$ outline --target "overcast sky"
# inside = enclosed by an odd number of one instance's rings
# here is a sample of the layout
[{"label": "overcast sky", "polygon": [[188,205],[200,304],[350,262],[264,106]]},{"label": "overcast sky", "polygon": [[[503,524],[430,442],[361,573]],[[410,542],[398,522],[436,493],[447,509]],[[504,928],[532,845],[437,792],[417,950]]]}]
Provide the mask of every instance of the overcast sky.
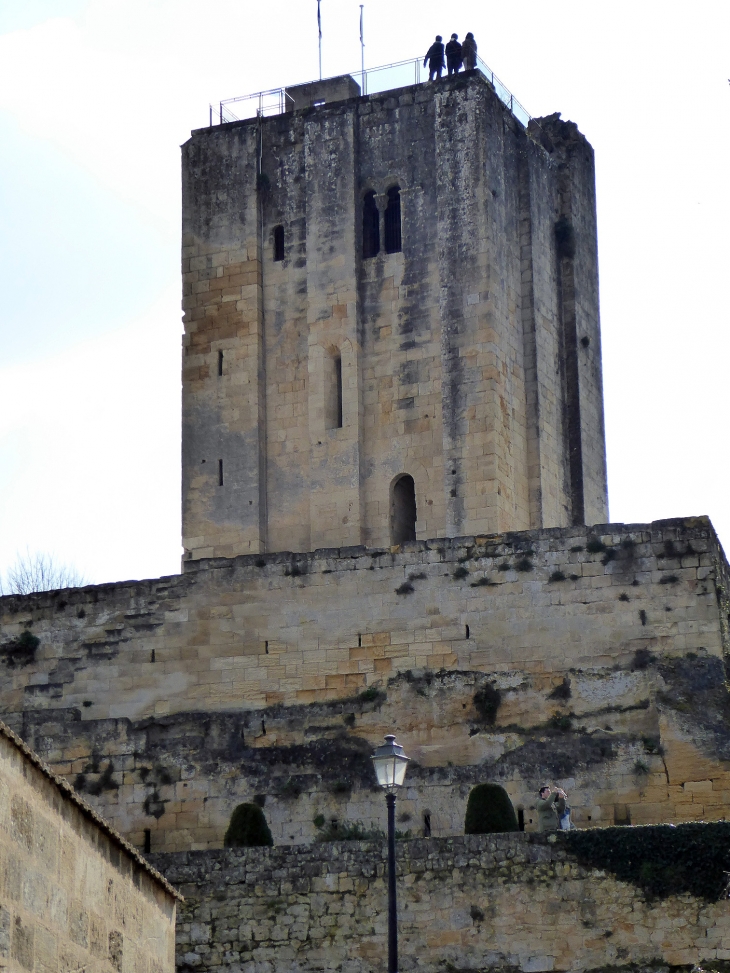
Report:
[{"label": "overcast sky", "polygon": [[[179,147],[192,129],[208,123],[208,105],[226,97],[309,80],[318,75],[315,0],[0,0],[0,574],[25,548],[53,553],[98,582],[155,576],[180,570],[180,416]],[[514,0],[507,4],[467,0],[365,0],[366,64],[373,66],[424,54],[435,34],[475,32],[480,54],[534,117],[558,111],[578,124],[596,151],[604,370],[611,520],[629,522],[707,513],[730,546],[726,387],[730,346],[728,299],[728,159],[730,155],[730,3],[692,3]],[[356,0],[322,0],[324,76],[354,70],[361,64]]]}]

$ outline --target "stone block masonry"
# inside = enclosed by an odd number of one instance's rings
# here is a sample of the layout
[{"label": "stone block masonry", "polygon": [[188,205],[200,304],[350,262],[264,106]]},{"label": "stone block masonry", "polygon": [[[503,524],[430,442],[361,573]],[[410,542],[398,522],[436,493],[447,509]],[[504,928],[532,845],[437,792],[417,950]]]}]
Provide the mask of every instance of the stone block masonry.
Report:
[{"label": "stone block masonry", "polygon": [[[399,969],[434,973],[494,970],[529,973],[575,970],[648,971],[679,967],[723,968],[730,955],[730,904],[726,899],[712,904],[686,894],[648,903],[639,889],[604,872],[579,865],[555,836],[516,834],[399,842],[397,848],[399,912]],[[233,969],[264,973],[274,970],[374,973],[385,968],[387,901],[383,844],[353,842],[298,848],[250,849],[154,856],[155,864],[184,892],[185,902],[180,911],[177,936],[178,970],[219,973]]]},{"label": "stone block masonry", "polygon": [[[708,520],[700,518],[641,525],[610,525],[414,543],[395,550],[340,549],[305,555],[281,554],[192,563],[183,576],[1,600],[2,711],[18,732],[138,846],[167,851],[220,847],[233,808],[244,799],[263,802],[276,842],[310,842],[316,835],[315,817],[383,826],[381,802],[372,790],[371,747],[395,728],[415,761],[401,807],[403,830],[421,833],[428,813],[432,835],[460,834],[469,787],[488,778],[501,781],[530,829],[536,784],[544,777],[565,783],[580,826],[713,819],[725,816],[730,789],[723,661],[727,651],[727,565]],[[484,685],[496,687],[501,700],[491,723],[474,701]],[[23,655],[21,635],[32,631],[40,644]]]},{"label": "stone block masonry", "polygon": [[[197,710],[211,712],[342,699],[413,668],[473,670],[490,673],[564,674],[573,668],[598,668],[628,662],[639,648],[679,655],[700,650],[722,658],[728,623],[716,600],[725,589],[726,560],[708,519],[695,518],[644,525],[609,525],[415,542],[392,549],[349,548],[192,562],[181,576],[0,599],[1,654],[6,676],[0,688],[0,704],[11,725],[26,711],[74,707],[84,719],[143,718]],[[41,640],[33,659],[14,657],[15,640],[26,630]]]},{"label": "stone block masonry", "polygon": [[[414,478],[418,539],[605,521],[608,517],[602,395],[593,150],[574,125],[553,116],[523,129],[482,76],[475,74],[358,98],[347,78],[319,83],[324,104],[275,116],[197,130],[183,147],[183,545],[188,559],[350,545],[392,544],[393,485],[402,474]],[[380,243],[367,253],[363,245],[364,198],[372,193]],[[389,192],[398,193],[399,244],[389,250],[384,235]],[[569,226],[575,249],[563,254],[556,246],[555,227],[561,219]]]},{"label": "stone block masonry", "polygon": [[36,973],[173,973],[176,892],[117,834],[41,763],[6,726],[0,723],[0,970]]}]

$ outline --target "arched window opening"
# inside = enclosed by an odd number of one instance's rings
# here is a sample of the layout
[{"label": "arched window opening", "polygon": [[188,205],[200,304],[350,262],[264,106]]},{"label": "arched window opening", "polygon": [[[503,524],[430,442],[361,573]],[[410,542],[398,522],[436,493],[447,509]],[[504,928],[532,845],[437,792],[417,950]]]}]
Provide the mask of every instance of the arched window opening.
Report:
[{"label": "arched window opening", "polygon": [[397,186],[389,189],[387,195],[388,200],[385,213],[384,230],[384,243],[386,253],[393,253],[402,251],[401,220],[400,190]]},{"label": "arched window opening", "polygon": [[339,352],[331,356],[327,356],[325,382],[325,413],[326,429],[338,429],[343,427],[343,395],[342,372],[342,360]]},{"label": "arched window opening", "polygon": [[284,227],[281,225],[277,225],[273,231],[274,254],[273,261],[284,261],[284,256],[285,243],[284,234]]},{"label": "arched window opening", "polygon": [[394,484],[392,490],[391,517],[391,532],[392,544],[398,545],[408,541],[416,540],[416,530],[417,512],[415,490],[415,484],[412,476],[406,474],[398,478]]},{"label": "arched window opening", "polygon": [[379,211],[376,204],[375,197],[375,192],[372,190],[366,193],[363,202],[363,258],[370,258],[376,256],[380,250],[380,242]]}]

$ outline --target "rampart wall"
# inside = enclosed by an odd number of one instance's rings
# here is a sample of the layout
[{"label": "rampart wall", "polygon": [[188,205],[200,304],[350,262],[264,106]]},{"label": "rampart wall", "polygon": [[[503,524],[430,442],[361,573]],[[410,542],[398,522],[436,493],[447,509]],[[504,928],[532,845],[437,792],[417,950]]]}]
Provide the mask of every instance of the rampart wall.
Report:
[{"label": "rampart wall", "polygon": [[[195,563],[180,577],[2,599],[2,711],[19,733],[138,846],[164,851],[220,847],[232,810],[243,800],[262,802],[277,842],[309,842],[319,833],[315,820],[384,827],[382,803],[374,790],[369,754],[385,733],[395,729],[414,761],[400,808],[399,829],[443,835],[462,833],[467,794],[474,783],[493,778],[505,785],[528,830],[534,826],[534,792],[543,777],[566,785],[580,826],[723,818],[730,793],[725,675],[727,567],[709,521],[699,518],[644,525],[615,525],[419,543],[395,551],[355,549]],[[32,632],[40,644],[27,656],[18,648],[22,632]],[[493,712],[478,703],[485,686],[500,698]]]},{"label": "rampart wall", "polygon": [[[601,870],[580,865],[561,843],[545,835],[500,835],[400,842],[397,847],[399,914],[399,969],[429,972],[490,970],[530,973],[570,970],[659,971],[678,967],[723,969],[730,958],[730,905],[727,901],[707,902],[687,894],[648,902],[640,889]],[[177,932],[178,970],[217,973],[233,968],[259,973],[271,971],[340,971],[368,973],[384,969],[387,957],[387,893],[384,872],[385,850],[381,843],[352,842],[299,848],[250,849],[154,856],[155,863],[185,894]]]},{"label": "rampart wall", "polygon": [[[83,719],[142,718],[196,710],[208,712],[339,700],[413,668],[474,670],[494,674],[520,670],[535,676],[563,674],[574,668],[600,668],[628,661],[639,647],[677,655],[700,649],[721,658],[726,621],[716,602],[725,560],[708,519],[696,518],[645,525],[610,525],[416,542],[394,549],[339,548],[298,555],[289,552],[192,563],[181,576],[0,599],[5,672],[0,703],[10,721],[31,710],[78,708]],[[13,640],[28,629],[41,641],[31,660],[14,655]]]}]

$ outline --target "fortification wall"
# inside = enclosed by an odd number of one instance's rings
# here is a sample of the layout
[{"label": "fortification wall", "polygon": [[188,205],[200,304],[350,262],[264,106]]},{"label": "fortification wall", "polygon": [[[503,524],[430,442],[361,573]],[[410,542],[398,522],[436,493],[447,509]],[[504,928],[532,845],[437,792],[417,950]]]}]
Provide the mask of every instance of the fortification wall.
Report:
[{"label": "fortification wall", "polygon": [[[234,806],[247,799],[262,802],[277,842],[310,842],[319,832],[315,819],[384,827],[383,805],[374,789],[369,754],[385,733],[395,730],[415,761],[400,808],[400,829],[443,835],[461,833],[469,788],[487,778],[501,781],[531,829],[535,789],[543,778],[560,780],[567,788],[580,826],[706,819],[724,817],[730,790],[723,656],[727,642],[726,563],[707,519],[696,519],[633,526],[613,525],[593,534],[581,528],[414,544],[404,551],[335,551],[198,563],[180,577],[2,600],[2,711],[22,736],[138,846],[161,850],[220,847]],[[33,632],[40,641],[33,657],[18,655],[21,632]],[[500,696],[492,712],[478,704],[478,693],[488,686]]]},{"label": "fortification wall", "polygon": [[[498,835],[398,843],[399,969],[404,971],[485,970],[534,972],[607,969],[631,971],[699,967],[723,970],[730,955],[730,905],[727,900],[709,903],[686,894],[648,903],[640,889],[598,869],[579,865],[560,842],[543,835]],[[383,969],[387,956],[387,893],[384,872],[385,850],[382,844],[353,842],[300,848],[255,849],[154,856],[154,862],[185,894],[177,932],[178,969],[214,973],[234,967],[262,973],[271,969],[296,971],[343,970],[364,973]]]},{"label": "fortification wall", "polygon": [[106,828],[44,772],[4,727],[0,727],[0,969],[53,973],[92,969],[101,973],[173,973],[175,957],[175,898],[169,886]]},{"label": "fortification wall", "polygon": [[[676,655],[701,649],[720,658],[723,653],[723,623],[716,596],[724,558],[708,519],[696,518],[645,525],[612,525],[418,542],[391,550],[335,549],[304,555],[280,554],[192,563],[182,576],[0,599],[5,677],[0,692],[0,706],[10,720],[29,710],[77,707],[83,719],[150,717],[191,710],[218,711],[340,699],[412,668],[453,669],[498,673],[562,674],[573,668],[599,668],[629,661],[639,647]],[[14,655],[14,641],[26,629],[41,640],[31,659]]]}]

